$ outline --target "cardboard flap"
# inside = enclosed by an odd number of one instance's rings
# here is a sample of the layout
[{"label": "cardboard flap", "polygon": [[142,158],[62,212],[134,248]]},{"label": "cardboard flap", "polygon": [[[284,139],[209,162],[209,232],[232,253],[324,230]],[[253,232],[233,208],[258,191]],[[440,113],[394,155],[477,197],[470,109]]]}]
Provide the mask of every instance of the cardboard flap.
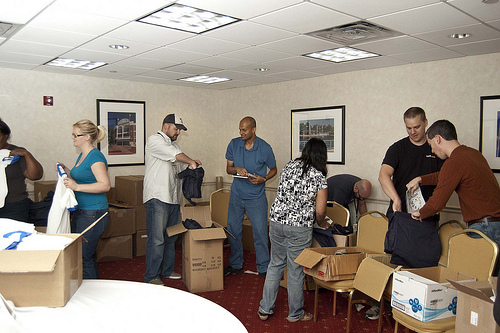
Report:
[{"label": "cardboard flap", "polygon": [[374,299],[380,301],[389,279],[393,272],[400,268],[392,268],[378,261],[371,258],[366,258],[361,263],[355,276],[353,284],[354,288],[364,293]]},{"label": "cardboard flap", "polygon": [[205,228],[203,229],[195,229],[191,234],[192,239],[196,241],[202,241],[220,239],[225,239],[226,237],[225,231],[221,228]]},{"label": "cardboard flap", "polygon": [[493,301],[482,291],[478,288],[487,288],[491,289],[489,282],[485,281],[477,282],[472,283],[472,285],[477,286],[477,288],[473,288],[457,282],[448,279],[448,282],[452,284],[454,288],[455,288],[460,291],[477,298],[479,299],[493,304]]},{"label": "cardboard flap", "polygon": [[326,257],[326,255],[307,249],[304,249],[294,261],[296,263],[307,268],[311,268],[318,264],[322,259]]},{"label": "cardboard flap", "polygon": [[166,228],[167,233],[169,237],[183,233],[187,231],[188,230],[184,227],[183,223],[178,223],[178,224]]},{"label": "cardboard flap", "polygon": [[54,270],[57,259],[62,251],[58,250],[42,251],[15,251],[17,255],[12,256],[9,249],[4,251],[0,251],[0,272],[5,273],[39,272],[50,272]]}]

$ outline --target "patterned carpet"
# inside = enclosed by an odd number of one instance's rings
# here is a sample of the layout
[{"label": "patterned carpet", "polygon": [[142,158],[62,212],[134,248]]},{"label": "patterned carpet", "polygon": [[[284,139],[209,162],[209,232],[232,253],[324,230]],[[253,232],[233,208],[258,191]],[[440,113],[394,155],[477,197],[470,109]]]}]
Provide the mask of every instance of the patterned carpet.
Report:
[{"label": "patterned carpet", "polygon": [[[266,321],[261,321],[256,314],[262,294],[264,279],[252,274],[246,274],[224,277],[224,290],[211,292],[200,293],[199,295],[220,305],[235,315],[244,325],[250,333],[273,332],[301,333],[306,332],[345,332],[347,312],[347,299],[338,296],[337,314],[334,318],[332,314],[333,292],[321,289],[319,296],[319,305],[318,320],[315,324],[312,320],[307,322],[289,323],[286,319],[288,312],[286,289],[280,288],[276,302],[275,313]],[[142,282],[145,269],[145,256],[127,260],[98,263],[101,279],[109,279]],[[354,311],[351,326],[351,333],[377,332],[377,321],[371,321],[364,318],[363,313],[370,307],[366,307],[359,312]],[[245,262],[243,269],[256,272],[254,252],[244,251],[244,258]],[[314,291],[305,291],[305,310],[312,313],[314,309]],[[164,283],[170,287],[188,291],[181,280],[174,280],[164,279]],[[182,273],[181,262],[182,251],[179,246],[176,250],[176,272]],[[224,251],[225,266],[230,254],[229,248],[225,246]],[[384,332],[393,332],[391,328],[385,325]]]}]

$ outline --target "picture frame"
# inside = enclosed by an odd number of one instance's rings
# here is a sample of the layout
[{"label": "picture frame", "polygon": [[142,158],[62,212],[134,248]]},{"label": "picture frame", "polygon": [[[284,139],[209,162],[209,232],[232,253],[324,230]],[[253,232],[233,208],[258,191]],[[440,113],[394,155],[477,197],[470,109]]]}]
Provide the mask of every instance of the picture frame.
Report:
[{"label": "picture frame", "polygon": [[301,156],[302,149],[309,139],[315,137],[323,139],[327,145],[327,164],[345,164],[345,105],[334,106],[311,108],[291,110],[291,158],[294,159]]},{"label": "picture frame", "polygon": [[111,100],[105,99],[97,99],[97,119],[98,125],[102,125],[106,128],[107,134],[107,138],[98,143],[98,149],[103,153],[107,160],[109,166],[120,166],[145,165],[144,155],[145,149],[145,111],[146,103],[142,101]]},{"label": "picture frame", "polygon": [[479,150],[486,159],[493,172],[500,173],[500,95],[493,96],[484,96],[480,97],[480,125],[479,146]]}]

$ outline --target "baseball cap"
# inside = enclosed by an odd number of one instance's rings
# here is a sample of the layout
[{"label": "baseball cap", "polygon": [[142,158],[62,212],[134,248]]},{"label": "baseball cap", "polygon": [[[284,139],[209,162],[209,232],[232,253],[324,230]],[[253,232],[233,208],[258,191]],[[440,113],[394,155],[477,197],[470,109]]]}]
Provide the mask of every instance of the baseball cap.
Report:
[{"label": "baseball cap", "polygon": [[187,131],[187,129],[184,125],[181,117],[180,117],[176,114],[169,114],[164,118],[163,123],[163,124],[167,123],[171,124],[175,124],[178,129],[182,130]]}]

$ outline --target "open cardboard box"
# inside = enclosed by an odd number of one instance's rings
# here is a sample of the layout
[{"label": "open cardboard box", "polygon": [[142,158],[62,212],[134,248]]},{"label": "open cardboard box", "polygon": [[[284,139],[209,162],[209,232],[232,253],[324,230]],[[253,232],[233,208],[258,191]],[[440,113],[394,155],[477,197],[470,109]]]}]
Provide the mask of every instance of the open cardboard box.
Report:
[{"label": "open cardboard box", "polygon": [[384,292],[388,287],[392,289],[392,285],[390,282],[391,275],[396,271],[400,270],[402,267],[390,263],[391,255],[387,254],[381,254],[379,255],[371,255],[363,260],[360,264],[353,283],[353,287],[374,299],[380,302],[384,293]]},{"label": "open cardboard box", "polygon": [[58,234],[53,236],[64,236],[72,239],[63,250],[22,251],[10,250],[0,251],[0,292],[4,298],[11,301],[18,307],[36,306],[55,307],[61,307],[65,305],[81,285],[83,276],[82,257],[82,241],[86,241],[82,236],[102,219],[106,213],[79,234]]},{"label": "open cardboard box", "polygon": [[457,307],[457,297],[458,291],[452,287],[448,281],[463,282],[472,282],[476,279],[467,275],[441,266],[425,268],[411,269],[394,272],[393,276],[392,297],[391,303],[392,307],[420,321],[426,322],[455,316]]},{"label": "open cardboard box", "polygon": [[[226,234],[222,226],[212,221],[211,219],[209,206],[197,206],[193,207],[182,207],[181,210],[182,219],[190,218],[196,220],[204,229],[186,229],[182,223],[167,228],[167,232],[169,236],[183,234],[182,245],[183,260],[182,267],[182,277],[185,284],[190,292],[201,292],[223,290],[223,242],[226,237]],[[209,228],[214,224],[216,228]]]},{"label": "open cardboard box", "polygon": [[[359,247],[325,247],[323,248],[310,248],[304,249],[301,253],[295,260],[296,263],[304,267],[304,272],[307,274],[324,281],[332,281],[353,279],[355,276],[360,264],[367,256],[367,251]],[[341,250],[345,250],[345,254],[337,255],[336,253]]]},{"label": "open cardboard box", "polygon": [[37,251],[22,251],[8,250],[0,251],[0,292],[6,300],[11,300],[18,307],[35,306],[58,307],[65,305],[80,286],[82,282],[82,234],[58,234],[73,239],[63,250]]},{"label": "open cardboard box", "polygon": [[500,329],[493,317],[493,310],[494,302],[489,298],[494,295],[494,288],[496,288],[497,278],[490,278],[491,282],[485,281],[481,281],[461,283],[448,280],[458,291],[458,303],[456,317],[455,331],[458,333],[477,333],[481,332],[496,333],[500,333]]}]

